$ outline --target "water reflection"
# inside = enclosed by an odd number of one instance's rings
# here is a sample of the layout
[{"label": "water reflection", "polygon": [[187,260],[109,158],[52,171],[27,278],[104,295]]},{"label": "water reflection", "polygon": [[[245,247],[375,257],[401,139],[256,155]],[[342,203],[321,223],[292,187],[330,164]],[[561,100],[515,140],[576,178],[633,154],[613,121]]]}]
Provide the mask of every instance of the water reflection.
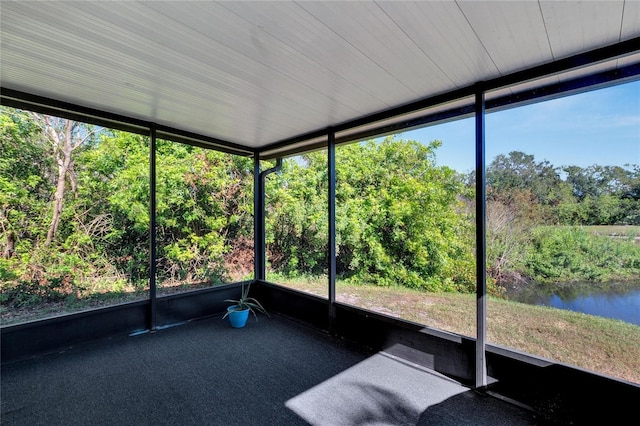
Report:
[{"label": "water reflection", "polygon": [[552,284],[543,285],[537,284],[531,284],[523,288],[511,288],[507,293],[508,299],[530,304],[547,306],[625,321],[640,326],[640,282],[635,283],[616,283],[600,284],[586,283]]}]

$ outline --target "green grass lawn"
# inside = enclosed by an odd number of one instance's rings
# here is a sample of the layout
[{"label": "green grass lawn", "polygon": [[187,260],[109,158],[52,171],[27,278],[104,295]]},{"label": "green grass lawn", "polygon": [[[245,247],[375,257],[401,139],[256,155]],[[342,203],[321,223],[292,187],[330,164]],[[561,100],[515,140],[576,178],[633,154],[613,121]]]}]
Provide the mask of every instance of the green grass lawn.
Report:
[{"label": "green grass lawn", "polygon": [[[640,383],[640,327],[624,322],[569,311],[514,302],[489,297],[487,304],[487,341],[492,343],[636,383]],[[337,301],[458,334],[475,337],[476,312],[475,307],[476,300],[475,295],[448,293],[427,293],[404,288],[396,288],[354,285],[337,283]],[[307,279],[303,280],[290,280],[282,285],[326,297],[327,279]]]},{"label": "green grass lawn", "polygon": [[640,235],[640,226],[628,225],[593,225],[589,226],[584,226],[584,228],[600,234],[607,235],[627,235],[631,234]]},{"label": "green grass lawn", "polygon": [[616,237],[628,237],[635,238],[636,240],[640,239],[640,226],[626,225],[593,225],[591,226],[584,226],[583,228],[587,230],[596,235],[600,235]]}]

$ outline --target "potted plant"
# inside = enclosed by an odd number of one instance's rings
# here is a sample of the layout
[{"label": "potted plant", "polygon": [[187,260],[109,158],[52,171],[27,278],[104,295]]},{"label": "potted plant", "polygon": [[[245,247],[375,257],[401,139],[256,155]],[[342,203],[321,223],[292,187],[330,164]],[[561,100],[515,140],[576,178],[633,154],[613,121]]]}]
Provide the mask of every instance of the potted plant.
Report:
[{"label": "potted plant", "polygon": [[263,313],[269,317],[271,317],[261,304],[254,298],[248,297],[250,286],[243,283],[242,286],[241,298],[237,300],[231,299],[226,299],[225,301],[234,303],[228,307],[223,319],[228,316],[232,327],[237,328],[241,328],[245,326],[250,312],[252,313],[257,320],[256,310]]}]

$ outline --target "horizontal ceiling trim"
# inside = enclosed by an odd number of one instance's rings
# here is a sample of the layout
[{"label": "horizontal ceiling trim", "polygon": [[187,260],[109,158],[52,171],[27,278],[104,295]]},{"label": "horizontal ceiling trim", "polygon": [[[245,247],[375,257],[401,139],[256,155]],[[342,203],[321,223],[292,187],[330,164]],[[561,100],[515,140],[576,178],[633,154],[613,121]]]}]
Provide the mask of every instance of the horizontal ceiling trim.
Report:
[{"label": "horizontal ceiling trim", "polygon": [[51,115],[71,120],[80,121],[100,126],[112,128],[138,134],[149,135],[152,123],[120,115],[81,106],[70,103],[11,89],[4,87],[0,87],[0,104],[14,108],[27,110],[43,114]]},{"label": "horizontal ceiling trim", "polygon": [[[564,96],[574,93],[598,89],[615,84],[619,84],[640,79],[640,63],[613,70],[605,71],[578,78],[533,89],[526,90],[486,101],[486,113],[495,112]],[[358,141],[422,127],[428,124],[433,125],[473,116],[475,109],[475,104],[471,104],[422,116],[353,133],[342,137],[336,136],[336,144],[340,144]],[[261,154],[260,158],[266,160],[294,155],[304,152],[326,148],[326,142],[322,143],[313,143],[287,150],[286,148]]]},{"label": "horizontal ceiling trim", "polygon": [[231,154],[245,156],[253,156],[257,153],[255,150],[233,143],[224,141],[214,138],[201,135],[194,133],[156,124],[157,137],[163,139],[186,144],[219,151]]},{"label": "horizontal ceiling trim", "polygon": [[[161,137],[174,141],[235,154],[251,156],[261,152],[267,153],[271,157],[282,152],[293,153],[310,149],[310,144],[293,149],[288,149],[291,145],[326,136],[328,130],[324,128],[273,143],[262,148],[256,149],[230,142],[134,118],[99,110],[3,87],[0,87],[0,101],[4,105],[31,110],[141,134],[148,135],[150,127],[155,126]],[[406,114],[474,95],[479,86],[486,91],[510,86],[538,78],[552,75],[638,52],[640,43],[640,36],[623,42],[595,49],[587,52],[492,79],[472,85],[358,118],[333,126],[332,130],[337,133],[358,127],[372,125],[379,121],[392,119]],[[546,89],[533,89],[514,96],[506,96],[488,103],[493,108],[505,108],[574,90],[582,90],[597,83],[590,82],[588,76],[568,83],[550,86]],[[367,137],[422,125],[441,120],[439,116],[451,119],[455,118],[454,110],[427,115],[406,121],[382,126],[351,134],[344,138],[336,139],[338,143],[363,137]],[[632,78],[637,75],[637,68],[633,65],[625,68],[622,73],[609,72],[610,79]],[[458,116],[468,113],[465,109],[458,111]]]},{"label": "horizontal ceiling trim", "polygon": [[238,144],[154,123],[149,121],[141,120],[118,114],[108,112],[46,97],[36,95],[0,86],[0,104],[11,107],[59,117],[128,132],[149,136],[151,127],[155,127],[159,138],[209,149],[213,149],[230,154],[246,156],[252,156],[256,154],[255,150]]},{"label": "horizontal ceiling trim", "polygon": [[527,81],[549,76],[595,64],[601,62],[632,54],[640,51],[640,36],[626,41],[603,47],[555,61],[492,79],[482,83],[485,90],[492,90],[502,88]]},{"label": "horizontal ceiling trim", "polygon": [[328,148],[328,143],[326,140],[321,142],[316,142],[309,144],[305,145],[301,148],[299,147],[288,149],[283,149],[273,152],[266,152],[264,155],[260,153],[260,160],[271,160],[279,158],[284,158],[292,156],[299,154],[326,149]]},{"label": "horizontal ceiling trim", "polygon": [[604,71],[533,89],[526,90],[486,101],[486,108],[487,112],[495,112],[519,106],[535,103],[586,91],[600,89],[609,86],[634,81],[640,79],[640,63],[613,70]]},{"label": "horizontal ceiling trim", "polygon": [[[352,128],[372,124],[378,121],[385,120],[470,96],[474,96],[479,86],[485,91],[497,89],[579,68],[634,53],[639,51],[640,37],[636,37],[622,42],[606,46],[558,60],[481,82],[448,92],[422,99],[403,105],[368,115],[333,126],[332,130],[337,133]],[[308,133],[279,141],[261,148],[260,152],[284,150],[289,145],[320,137],[327,134],[328,129],[319,129]]]},{"label": "horizontal ceiling trim", "polygon": [[[424,126],[428,124],[439,124],[473,115],[474,111],[474,104],[470,104],[462,107],[453,108],[435,113],[404,120],[398,122],[351,133],[343,136],[335,135],[335,144],[338,145],[392,134],[400,131],[413,129]],[[301,153],[327,148],[327,141],[322,142],[316,142],[290,149],[283,148],[272,152],[268,151],[264,151],[260,155],[260,160],[269,160],[281,157],[286,157]]]},{"label": "horizontal ceiling trim", "polygon": [[336,144],[341,144],[374,137],[378,137],[396,133],[400,131],[409,130],[425,126],[428,124],[443,123],[468,116],[472,116],[475,110],[474,104],[464,106],[450,109],[413,118],[395,123],[373,128],[343,136],[336,136]]}]

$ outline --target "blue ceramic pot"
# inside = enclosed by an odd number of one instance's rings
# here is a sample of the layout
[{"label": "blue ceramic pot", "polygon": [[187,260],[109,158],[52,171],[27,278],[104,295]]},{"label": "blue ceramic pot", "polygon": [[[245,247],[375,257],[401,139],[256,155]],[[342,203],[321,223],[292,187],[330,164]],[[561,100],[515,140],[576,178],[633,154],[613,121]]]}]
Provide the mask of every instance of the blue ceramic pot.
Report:
[{"label": "blue ceramic pot", "polygon": [[237,328],[241,328],[245,326],[248,319],[250,309],[246,309],[238,310],[238,306],[231,306],[227,308],[229,320],[232,327]]}]

